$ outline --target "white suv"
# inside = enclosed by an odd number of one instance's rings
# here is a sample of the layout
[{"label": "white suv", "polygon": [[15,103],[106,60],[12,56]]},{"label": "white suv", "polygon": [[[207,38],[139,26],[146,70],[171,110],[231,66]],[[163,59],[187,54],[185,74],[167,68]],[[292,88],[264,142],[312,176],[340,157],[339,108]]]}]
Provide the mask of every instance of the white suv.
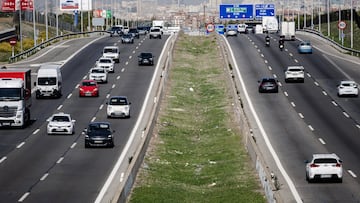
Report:
[{"label": "white suv", "polygon": [[109,72],[113,73],[114,71],[114,61],[110,58],[101,57],[101,59],[100,57],[98,61],[97,59],[95,66],[98,67],[103,68],[108,72]]},{"label": "white suv", "polygon": [[74,134],[75,130],[75,120],[72,120],[70,114],[66,114],[61,112],[61,113],[54,114],[46,121],[48,121],[47,130],[47,134]]},{"label": "white suv", "polygon": [[107,83],[108,81],[108,76],[107,71],[103,68],[99,67],[95,67],[91,69],[90,68],[89,74],[89,78],[90,80],[94,80],[98,82],[99,83]]},{"label": "white suv", "polygon": [[302,66],[288,66],[286,71],[285,72],[285,82],[293,81],[297,81],[304,82],[304,67]]},{"label": "white suv", "polygon": [[113,59],[115,63],[119,63],[120,61],[120,54],[119,47],[117,46],[105,46],[103,49],[103,57],[108,58],[109,58]]},{"label": "white suv", "polygon": [[343,174],[343,169],[342,162],[338,156],[336,154],[332,153],[333,154],[313,154],[311,162],[307,161],[306,166],[306,181],[311,182],[315,179],[333,179],[331,178],[338,180],[338,182],[342,182]]}]

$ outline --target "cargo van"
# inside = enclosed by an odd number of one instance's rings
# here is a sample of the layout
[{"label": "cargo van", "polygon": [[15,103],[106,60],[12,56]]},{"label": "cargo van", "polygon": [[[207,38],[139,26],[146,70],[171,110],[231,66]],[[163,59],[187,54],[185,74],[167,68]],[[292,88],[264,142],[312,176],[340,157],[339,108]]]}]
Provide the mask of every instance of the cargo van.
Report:
[{"label": "cargo van", "polygon": [[62,79],[61,70],[59,65],[49,64],[45,65],[42,65],[38,71],[37,73],[37,77],[36,82],[34,82],[35,87],[36,85],[36,98],[38,99],[44,97],[53,97],[60,98],[62,95]]}]

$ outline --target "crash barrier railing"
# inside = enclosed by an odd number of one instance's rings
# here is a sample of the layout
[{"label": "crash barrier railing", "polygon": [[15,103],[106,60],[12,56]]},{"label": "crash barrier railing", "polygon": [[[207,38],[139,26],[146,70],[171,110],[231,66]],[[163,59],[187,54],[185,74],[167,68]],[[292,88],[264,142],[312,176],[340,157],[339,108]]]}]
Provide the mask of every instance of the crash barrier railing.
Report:
[{"label": "crash barrier railing", "polygon": [[42,49],[55,43],[61,40],[69,39],[71,38],[75,38],[86,37],[94,33],[111,33],[108,31],[90,31],[88,32],[84,32],[70,33],[62,35],[57,36],[49,39],[29,49],[15,55],[9,58],[9,63],[13,63],[26,58],[36,53]]},{"label": "crash barrier railing", "polygon": [[13,38],[16,38],[17,37],[16,33],[16,29],[14,28],[10,28],[12,29],[8,29],[0,32],[0,42],[5,42],[3,41],[9,40]]},{"label": "crash barrier railing", "polygon": [[160,104],[164,91],[167,78],[168,70],[171,64],[173,48],[178,35],[176,34],[171,34],[167,40],[161,54],[158,59],[157,65],[148,91],[139,116],[140,119],[137,122],[123,150],[123,151],[104,185],[94,203],[100,203],[107,202],[105,203],[126,202],[135,181],[139,169],[143,161],[148,145],[153,134],[153,128],[157,123],[156,119]]},{"label": "crash barrier railing", "polygon": [[280,181],[278,178],[277,174],[272,171],[269,171],[270,169],[266,163],[257,143],[256,138],[261,135],[255,135],[255,132],[253,132],[254,126],[251,126],[249,115],[250,113],[245,104],[246,102],[241,94],[242,90],[240,79],[236,75],[234,68],[236,62],[232,58],[230,52],[230,47],[226,44],[223,36],[218,35],[218,42],[221,49],[222,55],[225,61],[226,65],[225,69],[227,70],[229,79],[233,88],[234,98],[234,109],[238,123],[241,134],[243,138],[243,142],[255,168],[264,191],[268,203],[280,203],[284,202],[281,197],[278,191],[280,190]]},{"label": "crash barrier railing", "polygon": [[325,40],[329,42],[339,48],[346,52],[350,53],[352,55],[359,57],[360,55],[360,50],[357,50],[342,46],[342,45],[330,38],[317,31],[318,30],[309,29],[303,28],[305,29],[300,29],[296,31],[299,32],[303,32],[310,33],[316,35]]}]

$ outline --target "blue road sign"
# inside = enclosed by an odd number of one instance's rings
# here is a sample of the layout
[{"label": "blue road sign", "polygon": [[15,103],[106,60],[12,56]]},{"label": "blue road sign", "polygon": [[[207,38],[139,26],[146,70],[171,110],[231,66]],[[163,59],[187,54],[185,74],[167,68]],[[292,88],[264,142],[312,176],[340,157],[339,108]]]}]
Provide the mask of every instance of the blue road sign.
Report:
[{"label": "blue road sign", "polygon": [[275,16],[275,5],[273,4],[256,4],[255,7],[255,16],[256,18],[260,18],[264,16]]},{"label": "blue road sign", "polygon": [[220,5],[220,10],[219,8],[220,14],[220,19],[252,19],[254,14],[254,10],[253,5]]},{"label": "blue road sign", "polygon": [[222,24],[215,24],[215,31],[219,34],[224,34],[224,32],[225,26]]}]

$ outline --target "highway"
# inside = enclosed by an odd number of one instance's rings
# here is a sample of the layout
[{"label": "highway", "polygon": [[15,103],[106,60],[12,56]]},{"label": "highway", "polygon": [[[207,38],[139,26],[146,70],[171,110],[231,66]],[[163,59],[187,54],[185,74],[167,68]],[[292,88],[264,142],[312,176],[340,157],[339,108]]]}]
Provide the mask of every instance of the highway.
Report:
[{"label": "highway", "polygon": [[[32,67],[32,72],[36,73],[38,66],[43,63],[55,62],[62,64],[63,88],[63,96],[59,99],[43,99],[37,100],[32,94],[33,104],[31,110],[32,124],[24,129],[0,129],[1,136],[0,155],[0,198],[2,202],[94,202],[123,148],[137,119],[154,71],[156,66],[138,66],[137,57],[140,52],[144,51],[153,53],[157,61],[167,37],[151,40],[143,36],[135,40],[135,44],[121,44],[120,38],[104,36],[85,40],[76,40],[65,42],[55,47],[51,47],[17,65],[19,67]],[[86,78],[89,69],[93,67],[96,61],[101,55],[103,47],[109,45],[118,45],[120,49],[120,63],[115,65],[115,73],[109,74],[109,83],[100,85],[100,98],[79,98],[78,93],[78,85],[82,79]],[[97,148],[85,149],[83,130],[90,121],[109,121],[115,131],[115,148]],[[71,114],[76,121],[75,128],[75,134],[70,136],[60,135],[47,136],[46,131],[47,119],[55,112],[63,112]],[[131,117],[127,119],[108,119],[106,115],[106,100],[113,95],[124,95],[128,97],[131,103]],[[34,73],[33,82],[36,77]]]},{"label": "highway", "polygon": [[[235,57],[248,93],[257,114],[275,151],[297,192],[302,202],[360,202],[360,188],[358,176],[360,172],[359,156],[360,142],[359,137],[360,133],[359,98],[338,98],[336,94],[336,87],[340,80],[350,79],[360,83],[359,59],[340,54],[331,47],[324,44],[324,42],[306,35],[297,35],[302,39],[309,39],[315,48],[313,54],[297,54],[297,47],[299,41],[286,41],[284,52],[278,48],[278,35],[271,34],[271,47],[265,47],[265,34],[244,34],[227,38]],[[343,160],[344,168],[344,176],[343,183],[322,182],[309,184],[305,178],[305,160],[310,159],[313,153],[335,153]],[[278,178],[281,185],[280,190],[285,202],[295,202],[294,197],[291,193],[282,174],[271,157],[254,119],[251,119],[257,144],[261,147],[262,153],[268,162],[269,168]],[[305,67],[306,74],[304,83],[284,83],[284,71],[288,65],[301,65]],[[261,94],[257,91],[259,79],[266,76],[277,77],[281,86],[278,94]]]}]

